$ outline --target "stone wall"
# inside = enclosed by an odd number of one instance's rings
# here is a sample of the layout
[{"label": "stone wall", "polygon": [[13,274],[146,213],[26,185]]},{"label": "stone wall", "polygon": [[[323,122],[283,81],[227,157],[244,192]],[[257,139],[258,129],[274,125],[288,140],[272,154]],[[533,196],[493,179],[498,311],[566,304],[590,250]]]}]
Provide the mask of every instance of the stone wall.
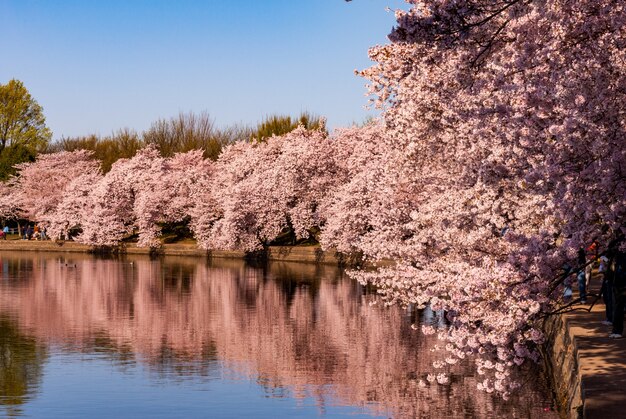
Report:
[{"label": "stone wall", "polygon": [[575,339],[570,332],[567,315],[556,315],[547,319],[544,325],[547,340],[544,346],[544,360],[546,364],[546,370],[553,385],[560,413],[562,417],[575,419],[582,418],[581,380]]},{"label": "stone wall", "polygon": [[[266,257],[270,260],[296,262],[307,262],[340,265],[346,262],[340,253],[333,251],[322,251],[319,246],[300,246],[271,247],[266,255],[260,257]],[[193,244],[174,243],[176,244],[166,244],[156,251],[150,249],[129,244],[118,250],[127,254],[158,254],[182,256],[193,256],[219,258],[245,258],[249,255],[241,251],[228,251],[216,250],[208,251],[198,248]],[[94,251],[94,247],[74,242],[33,241],[19,240],[0,241],[0,250],[25,251],[79,252],[86,253]]]}]

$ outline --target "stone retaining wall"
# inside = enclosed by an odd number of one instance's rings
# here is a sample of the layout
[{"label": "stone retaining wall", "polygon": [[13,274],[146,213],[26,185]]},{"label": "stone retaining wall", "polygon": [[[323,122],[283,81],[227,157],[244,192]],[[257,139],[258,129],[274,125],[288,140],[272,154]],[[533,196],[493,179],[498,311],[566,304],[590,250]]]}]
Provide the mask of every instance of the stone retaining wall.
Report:
[{"label": "stone retaining wall", "polygon": [[[319,246],[303,246],[301,247],[271,247],[268,251],[267,258],[270,260],[296,262],[308,262],[339,265],[345,262],[340,254],[334,251],[322,251]],[[183,256],[193,256],[217,258],[236,258],[241,259],[247,256],[245,252],[239,251],[228,251],[216,250],[208,251],[198,248],[192,244],[166,244],[156,251],[150,249],[129,244],[120,250],[127,254],[157,254]],[[0,241],[0,250],[23,251],[79,252],[84,253],[92,252],[94,247],[74,242],[31,241],[19,240]]]},{"label": "stone retaining wall", "polygon": [[548,374],[552,380],[563,416],[569,418],[601,419],[610,418],[626,418],[626,339],[609,339],[611,328],[601,323],[605,318],[605,307],[601,300],[596,300],[601,282],[596,276],[589,287],[592,305],[575,305],[574,310],[547,320],[544,328],[548,339],[545,348],[545,358],[551,373]]},{"label": "stone retaining wall", "polygon": [[576,342],[568,327],[566,315],[556,315],[547,319],[544,325],[547,340],[544,346],[544,359],[549,378],[553,385],[559,411],[562,417],[574,419],[582,418],[581,380]]}]

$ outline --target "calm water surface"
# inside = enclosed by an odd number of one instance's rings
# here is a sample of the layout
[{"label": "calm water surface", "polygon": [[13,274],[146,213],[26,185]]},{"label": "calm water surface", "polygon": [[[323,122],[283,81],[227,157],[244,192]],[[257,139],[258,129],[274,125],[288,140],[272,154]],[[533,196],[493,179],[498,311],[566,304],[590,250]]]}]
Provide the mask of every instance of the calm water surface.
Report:
[{"label": "calm water surface", "polygon": [[544,409],[551,404],[549,394],[534,374],[527,374],[522,394],[507,403],[478,391],[471,362],[454,369],[450,386],[419,387],[418,383],[434,361],[430,339],[410,329],[411,322],[440,323],[438,316],[430,311],[414,312],[370,305],[375,298],[337,269],[306,264],[273,263],[263,268],[251,267],[240,261],[216,260],[212,264],[200,259],[168,257],[156,260],[140,257],[98,258],[87,255],[0,252],[0,416],[45,418],[230,417],[422,417],[426,418],[473,417],[557,417]]}]

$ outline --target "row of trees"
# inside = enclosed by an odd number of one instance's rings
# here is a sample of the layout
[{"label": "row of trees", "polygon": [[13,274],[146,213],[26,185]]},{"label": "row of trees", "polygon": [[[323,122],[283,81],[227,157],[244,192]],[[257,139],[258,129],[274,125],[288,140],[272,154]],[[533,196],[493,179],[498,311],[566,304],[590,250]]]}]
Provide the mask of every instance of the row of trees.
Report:
[{"label": "row of trees", "polygon": [[[35,220],[48,228],[48,236],[54,239],[69,236],[71,231],[81,231],[74,239],[93,246],[117,246],[130,235],[137,233],[140,246],[159,247],[162,226],[167,223],[187,223],[202,248],[262,250],[284,233],[292,234],[294,239],[319,238],[320,230],[325,240],[342,235],[344,230],[334,223],[323,229],[331,212],[344,210],[335,206],[351,206],[343,197],[351,197],[339,188],[369,166],[372,148],[379,148],[382,126],[374,124],[339,131],[330,137],[321,124],[319,129],[307,129],[302,126],[285,135],[271,137],[259,142],[242,141],[226,146],[216,162],[205,158],[202,148],[164,157],[157,147],[151,144],[137,151],[133,157],[116,161],[105,174],[101,169],[101,164],[90,150],[64,151],[40,155],[36,161],[17,165],[19,174],[3,185],[0,207],[3,216]],[[350,250],[352,236],[347,236],[336,243],[341,249]],[[43,184],[47,193],[40,193]]]},{"label": "row of trees", "polygon": [[[437,184],[425,184],[421,199],[438,198],[432,212],[418,206],[418,195],[402,164],[407,156],[393,146],[396,136],[382,122],[340,130],[329,136],[323,129],[308,130],[302,126],[287,134],[256,142],[239,142],[226,146],[216,161],[204,158],[202,150],[193,150],[164,158],[153,144],[139,150],[132,158],[117,160],[106,174],[90,150],[74,150],[40,155],[36,161],[18,165],[19,174],[0,190],[0,211],[6,216],[34,219],[47,227],[50,238],[68,237],[71,231],[80,231],[74,240],[94,246],[118,247],[129,236],[137,233],[139,246],[159,247],[162,226],[167,223],[186,223],[202,249],[239,249],[251,252],[261,250],[287,232],[299,239],[314,237],[325,247],[363,255],[368,260],[395,259],[395,265],[379,269],[353,272],[363,283],[374,283],[389,301],[445,309],[453,326],[445,336],[449,353],[436,367],[451,366],[468,355],[480,353],[480,371],[493,375],[480,383],[483,388],[507,393],[514,384],[508,381],[510,367],[538,357],[534,344],[542,342],[542,334],[535,324],[541,314],[555,308],[559,298],[546,292],[549,282],[542,276],[524,279],[525,272],[541,265],[554,275],[556,267],[544,263],[551,258],[563,263],[569,243],[551,248],[520,265],[520,259],[530,252],[521,239],[538,233],[529,230],[526,237],[512,222],[491,228],[464,223],[441,226],[455,213],[441,204],[460,191],[435,194]],[[480,224],[490,215],[468,206],[466,217],[475,217]],[[494,196],[473,196],[474,202],[485,199],[497,202]],[[432,376],[444,384],[448,380],[442,372]],[[441,237],[434,237],[429,230],[439,226]],[[490,253],[491,249],[509,249],[509,253]],[[451,244],[468,246],[455,253]],[[462,255],[475,258],[462,261]],[[511,230],[502,235],[505,225]]]}]

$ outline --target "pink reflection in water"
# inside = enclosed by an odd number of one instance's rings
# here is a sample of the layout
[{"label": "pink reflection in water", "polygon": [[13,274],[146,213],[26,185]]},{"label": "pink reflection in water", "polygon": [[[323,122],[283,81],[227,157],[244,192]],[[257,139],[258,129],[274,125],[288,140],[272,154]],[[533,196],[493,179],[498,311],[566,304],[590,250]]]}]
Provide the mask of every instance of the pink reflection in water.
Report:
[{"label": "pink reflection in water", "polygon": [[253,380],[264,386],[271,395],[284,398],[286,388],[290,397],[315,399],[322,411],[325,404],[343,404],[366,407],[373,413],[401,417],[512,417],[545,416],[546,397],[531,387],[520,399],[506,403],[479,392],[469,364],[455,366],[450,386],[420,386],[420,380],[431,367],[433,359],[424,338],[410,329],[411,320],[402,309],[371,306],[372,296],[364,296],[362,288],[342,275],[337,269],[304,264],[273,264],[267,269],[252,268],[239,261],[215,261],[212,265],[194,258],[168,258],[152,261],[146,258],[98,259],[87,255],[21,254],[3,252],[0,259],[4,279],[0,284],[0,314],[14,317],[23,331],[50,345],[85,351],[104,349],[113,353],[131,354],[131,358],[162,371],[168,363],[178,375],[202,373],[196,368],[185,369],[185,365],[207,365],[205,361],[220,361],[221,375],[228,378]]}]

